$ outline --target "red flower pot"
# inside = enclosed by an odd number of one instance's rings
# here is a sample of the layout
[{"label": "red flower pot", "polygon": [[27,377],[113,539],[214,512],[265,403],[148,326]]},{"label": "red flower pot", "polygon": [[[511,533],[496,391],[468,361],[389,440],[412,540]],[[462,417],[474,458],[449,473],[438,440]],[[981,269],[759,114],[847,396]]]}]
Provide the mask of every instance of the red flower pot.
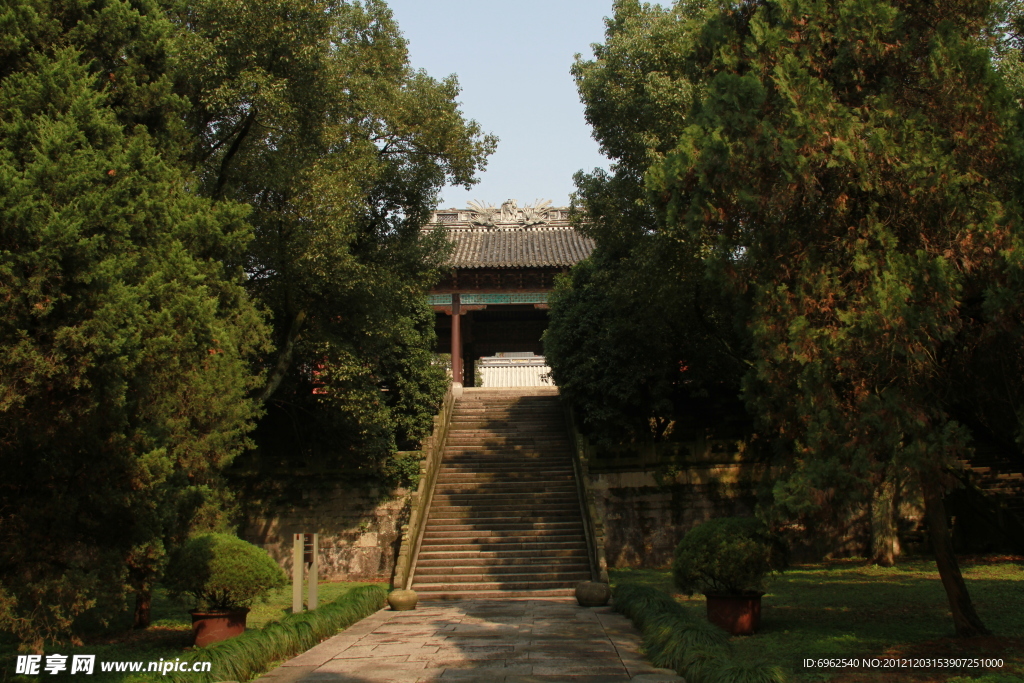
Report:
[{"label": "red flower pot", "polygon": [[245,632],[248,607],[234,610],[211,611],[191,610],[192,622],[192,630],[195,646],[202,647],[240,635]]},{"label": "red flower pot", "polygon": [[758,629],[760,624],[761,604],[762,593],[739,595],[706,594],[708,620],[733,635],[753,635]]}]

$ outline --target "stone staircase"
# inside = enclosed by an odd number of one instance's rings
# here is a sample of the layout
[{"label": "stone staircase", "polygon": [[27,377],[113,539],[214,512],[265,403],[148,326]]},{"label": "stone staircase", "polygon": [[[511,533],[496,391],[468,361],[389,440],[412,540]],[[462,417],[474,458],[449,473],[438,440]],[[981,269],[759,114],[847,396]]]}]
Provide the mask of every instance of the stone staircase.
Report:
[{"label": "stone staircase", "polygon": [[947,511],[955,516],[965,529],[959,533],[954,523],[954,540],[964,552],[991,552],[1004,549],[1024,554],[1024,472],[1019,457],[994,443],[981,438],[976,438],[970,459],[960,461],[963,468],[961,477],[965,486],[947,495]]},{"label": "stone staircase", "polygon": [[414,572],[412,588],[424,599],[572,596],[576,583],[591,578],[589,557],[572,464],[570,441],[555,388],[535,388],[515,390],[467,389],[456,404]]},{"label": "stone staircase", "polygon": [[1005,509],[1014,514],[1020,519],[1024,520],[1024,472],[1020,472],[1021,464],[1013,461],[999,450],[984,442],[976,442],[972,459],[963,463],[970,472],[976,487],[985,494],[1001,504]]}]

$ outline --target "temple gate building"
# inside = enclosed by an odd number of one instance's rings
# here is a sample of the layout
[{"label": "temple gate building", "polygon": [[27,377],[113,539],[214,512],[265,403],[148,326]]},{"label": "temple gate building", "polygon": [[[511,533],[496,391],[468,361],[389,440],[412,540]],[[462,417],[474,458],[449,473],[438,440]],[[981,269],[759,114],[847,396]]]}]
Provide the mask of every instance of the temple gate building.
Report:
[{"label": "temple gate building", "polygon": [[548,297],[557,274],[567,272],[571,266],[590,255],[595,241],[576,232],[568,222],[568,207],[551,207],[547,200],[520,207],[511,199],[498,207],[471,201],[466,209],[436,210],[426,230],[443,228],[455,248],[449,263],[452,272],[430,292],[430,302],[435,311],[440,353],[450,353],[453,381],[464,386],[477,386],[481,379],[485,386],[511,386],[534,385],[545,372],[541,337],[547,326]]}]

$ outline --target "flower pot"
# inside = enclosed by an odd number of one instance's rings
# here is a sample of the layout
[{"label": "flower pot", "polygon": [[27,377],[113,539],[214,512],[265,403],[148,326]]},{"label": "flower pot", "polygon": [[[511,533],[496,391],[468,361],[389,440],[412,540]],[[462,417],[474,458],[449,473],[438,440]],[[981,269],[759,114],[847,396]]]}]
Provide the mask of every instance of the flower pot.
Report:
[{"label": "flower pot", "polygon": [[706,594],[707,604],[707,616],[709,621],[734,635],[752,635],[758,630],[760,622],[762,592],[753,594],[739,595]]},{"label": "flower pot", "polygon": [[415,609],[418,599],[416,592],[411,590],[395,590],[388,594],[387,600],[392,610],[397,611],[411,610]]},{"label": "flower pot", "polygon": [[587,607],[605,606],[608,602],[611,594],[608,583],[589,581],[584,581],[577,584],[575,591],[575,596],[580,606]]},{"label": "flower pot", "polygon": [[192,617],[192,630],[195,646],[202,647],[240,635],[245,632],[248,608],[240,608],[233,610],[210,611],[196,610],[189,611]]}]

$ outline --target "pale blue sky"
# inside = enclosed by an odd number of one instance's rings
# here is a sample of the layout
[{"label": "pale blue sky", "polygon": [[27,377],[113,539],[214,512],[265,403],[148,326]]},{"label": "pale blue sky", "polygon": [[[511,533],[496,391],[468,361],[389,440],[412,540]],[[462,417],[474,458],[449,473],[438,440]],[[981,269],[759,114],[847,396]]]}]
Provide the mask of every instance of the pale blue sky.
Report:
[{"label": "pale blue sky", "polygon": [[511,197],[522,205],[543,198],[563,207],[574,189],[571,176],[578,170],[608,165],[590,134],[570,71],[576,52],[592,58],[591,44],[604,40],[604,17],[611,13],[612,0],[522,0],[516,2],[493,0],[387,0],[401,31],[409,42],[410,63],[438,79],[456,73],[462,89],[460,100],[465,116],[477,120],[484,130],[501,138],[480,183],[468,191],[450,186],[443,192],[440,207],[464,207],[470,199],[498,204]]}]

